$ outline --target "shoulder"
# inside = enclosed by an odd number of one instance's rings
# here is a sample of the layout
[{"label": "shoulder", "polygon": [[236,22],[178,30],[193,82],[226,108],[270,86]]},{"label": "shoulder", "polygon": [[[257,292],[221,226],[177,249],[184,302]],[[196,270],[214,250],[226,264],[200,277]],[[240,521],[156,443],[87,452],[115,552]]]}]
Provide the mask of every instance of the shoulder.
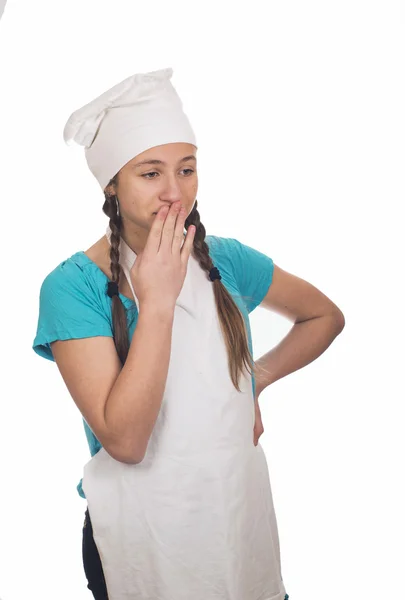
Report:
[{"label": "shoulder", "polygon": [[81,251],[80,251],[59,263],[55,268],[46,275],[41,285],[40,292],[41,299],[51,296],[72,296],[88,298],[96,298],[100,296],[100,292],[106,279],[95,264]]},{"label": "shoulder", "polygon": [[211,258],[227,281],[232,280],[239,293],[243,298],[248,312],[251,312],[255,307],[259,305],[266,294],[272,282],[274,267],[273,259],[263,252],[246,244],[235,238],[232,238],[210,235],[206,237],[206,242],[209,247]]},{"label": "shoulder", "polygon": [[207,235],[205,240],[209,248],[210,255],[211,257],[218,267],[221,266],[223,271],[227,272],[229,274],[233,274],[237,265],[240,242],[234,238],[231,238],[213,235]]},{"label": "shoulder", "polygon": [[78,252],[67,259],[58,264],[52,271],[47,274],[40,287],[39,300],[39,310],[37,332],[33,346],[35,351],[46,358],[53,360],[50,345],[52,341],[99,335],[106,335],[111,336],[111,302],[105,291],[106,277],[90,259],[82,252]]},{"label": "shoulder", "polygon": [[255,269],[273,269],[273,261],[271,257],[257,249],[246,244],[235,238],[207,235],[206,242],[209,248],[211,257],[222,263],[224,267],[234,273],[238,273],[242,271],[247,267]]}]

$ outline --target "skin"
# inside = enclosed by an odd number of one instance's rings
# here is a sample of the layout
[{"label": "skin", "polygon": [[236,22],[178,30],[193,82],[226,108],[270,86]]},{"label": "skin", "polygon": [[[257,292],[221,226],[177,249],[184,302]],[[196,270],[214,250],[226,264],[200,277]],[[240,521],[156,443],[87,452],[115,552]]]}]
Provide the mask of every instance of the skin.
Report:
[{"label": "skin", "polygon": [[[196,153],[197,149],[194,145],[185,143],[170,143],[151,148],[136,156],[121,169],[118,175],[118,182],[116,186],[107,186],[105,191],[109,194],[117,195],[119,203],[123,226],[121,235],[130,248],[137,254],[144,248],[154,217],[153,213],[158,211],[162,206],[177,203],[185,207],[187,217],[191,213],[196,199],[198,188],[198,179]],[[85,252],[110,278],[109,255],[109,244],[107,239],[104,235],[100,240]],[[264,430],[256,394],[255,403],[255,422],[253,436],[255,446]],[[124,277],[120,283],[120,292],[133,299],[131,290]],[[159,160],[166,164],[134,166],[146,160]],[[195,157],[185,160],[181,160],[188,156]]]},{"label": "skin", "polygon": [[[196,152],[196,147],[191,144],[179,142],[161,145],[146,150],[127,163],[119,172],[118,185],[107,187],[107,193],[117,195],[123,224],[122,237],[137,255],[144,248],[154,217],[153,212],[157,211],[163,206],[170,206],[175,203],[185,206],[187,216],[191,213],[197,196],[198,184]],[[146,160],[161,160],[166,164],[135,166],[136,164]],[[185,161],[181,160],[188,156],[194,157]]]},{"label": "skin", "polygon": [[256,391],[254,403],[255,409],[255,421],[254,425],[253,434],[254,445],[257,446],[259,439],[264,432],[264,426],[262,420],[261,412],[258,400],[260,393],[257,389]]},{"label": "skin", "polygon": [[[194,206],[198,189],[197,161],[196,154],[197,149],[193,144],[179,142],[155,146],[137,155],[119,170],[117,186],[107,186],[105,190],[109,195],[117,195],[122,219],[122,227],[121,236],[132,250],[138,255],[145,246],[155,216],[154,213],[164,206],[171,207],[174,203],[185,207],[187,219]],[[110,259],[109,255],[110,245],[105,235],[84,252],[111,280]],[[120,293],[134,301],[131,289],[125,277],[121,277],[119,286]],[[166,164],[134,166],[146,160],[159,160]],[[184,161],[182,159],[189,156],[194,157]]]},{"label": "skin", "polygon": [[[273,282],[261,305],[294,321],[294,326],[284,341],[259,360],[269,373],[268,378],[256,381],[254,441],[255,446],[264,430],[258,400],[260,393],[270,384],[311,362],[325,350],[344,327],[343,313],[329,298],[308,282],[285,271],[274,265]],[[184,205],[187,217],[192,210],[197,196],[198,182],[196,160],[180,161],[187,156],[196,157],[196,147],[186,143],[171,143],[151,148],[140,154],[126,164],[119,173],[117,186],[106,189],[107,193],[118,195],[123,224],[122,237],[137,255],[144,247],[156,212],[164,205],[170,206],[175,203]],[[108,239],[104,236],[85,253],[111,278]],[[119,284],[120,292],[133,300],[132,291],[123,277]],[[166,164],[135,167],[135,164],[144,160],[161,160]]]},{"label": "skin", "polygon": [[[195,159],[181,160],[185,157],[191,155],[196,157],[196,149],[193,145],[184,143],[172,143],[151,148],[137,156],[123,167],[119,174],[117,187],[107,187],[106,192],[118,196],[123,226],[122,237],[126,242],[137,254],[144,248],[154,216],[152,213],[164,205],[171,205],[177,202],[185,207],[187,216],[192,212],[198,189],[198,179]],[[255,422],[253,436],[255,446],[264,430],[256,394],[255,403]],[[152,165],[134,166],[140,161],[157,159],[163,161],[167,165]]]}]

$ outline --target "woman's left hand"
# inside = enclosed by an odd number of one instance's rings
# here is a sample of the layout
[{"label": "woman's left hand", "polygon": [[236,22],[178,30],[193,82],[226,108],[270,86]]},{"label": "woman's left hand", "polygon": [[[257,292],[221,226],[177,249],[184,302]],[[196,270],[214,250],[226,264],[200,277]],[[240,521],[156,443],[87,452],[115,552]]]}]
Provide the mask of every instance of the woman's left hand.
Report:
[{"label": "woman's left hand", "polygon": [[259,394],[256,391],[255,402],[254,400],[255,408],[255,417],[254,432],[253,430],[254,436],[254,445],[257,447],[260,436],[264,433],[264,429],[261,417],[261,413],[258,401]]}]

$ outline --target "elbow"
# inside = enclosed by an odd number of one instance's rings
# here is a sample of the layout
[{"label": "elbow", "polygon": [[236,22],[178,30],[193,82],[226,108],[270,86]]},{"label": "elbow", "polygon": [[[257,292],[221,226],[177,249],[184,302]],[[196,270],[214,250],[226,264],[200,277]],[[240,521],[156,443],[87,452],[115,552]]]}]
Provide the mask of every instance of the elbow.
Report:
[{"label": "elbow", "polygon": [[325,312],[323,316],[330,320],[331,324],[337,335],[341,333],[345,326],[345,318],[343,313],[335,304],[329,312]]},{"label": "elbow", "polygon": [[135,458],[129,457],[131,458],[126,458],[120,461],[126,464],[132,465],[136,465],[141,463],[143,459],[143,457],[141,458]]},{"label": "elbow", "polygon": [[343,313],[339,310],[335,317],[337,330],[338,330],[338,333],[341,333],[345,326],[345,318]]},{"label": "elbow", "polygon": [[143,457],[135,457],[122,454],[114,456],[115,460],[116,460],[125,464],[131,465],[135,465],[141,463],[143,459]]},{"label": "elbow", "polygon": [[147,452],[142,452],[144,453],[132,455],[130,459],[130,463],[128,464],[138,464],[142,462],[145,456],[145,453]]},{"label": "elbow", "polygon": [[128,448],[118,447],[120,448],[116,448],[108,450],[108,454],[113,458],[119,462],[126,464],[132,465],[141,463],[143,460],[146,452],[140,452],[139,449],[133,450],[134,449],[128,450]]}]

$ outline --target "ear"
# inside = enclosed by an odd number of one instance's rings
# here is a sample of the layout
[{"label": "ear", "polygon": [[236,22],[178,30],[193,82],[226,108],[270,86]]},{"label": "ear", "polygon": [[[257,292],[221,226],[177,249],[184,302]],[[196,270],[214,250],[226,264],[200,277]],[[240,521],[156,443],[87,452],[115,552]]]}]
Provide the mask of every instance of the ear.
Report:
[{"label": "ear", "polygon": [[109,183],[106,187],[104,191],[106,192],[108,196],[112,196],[116,195],[116,189],[114,184],[110,183]]}]

